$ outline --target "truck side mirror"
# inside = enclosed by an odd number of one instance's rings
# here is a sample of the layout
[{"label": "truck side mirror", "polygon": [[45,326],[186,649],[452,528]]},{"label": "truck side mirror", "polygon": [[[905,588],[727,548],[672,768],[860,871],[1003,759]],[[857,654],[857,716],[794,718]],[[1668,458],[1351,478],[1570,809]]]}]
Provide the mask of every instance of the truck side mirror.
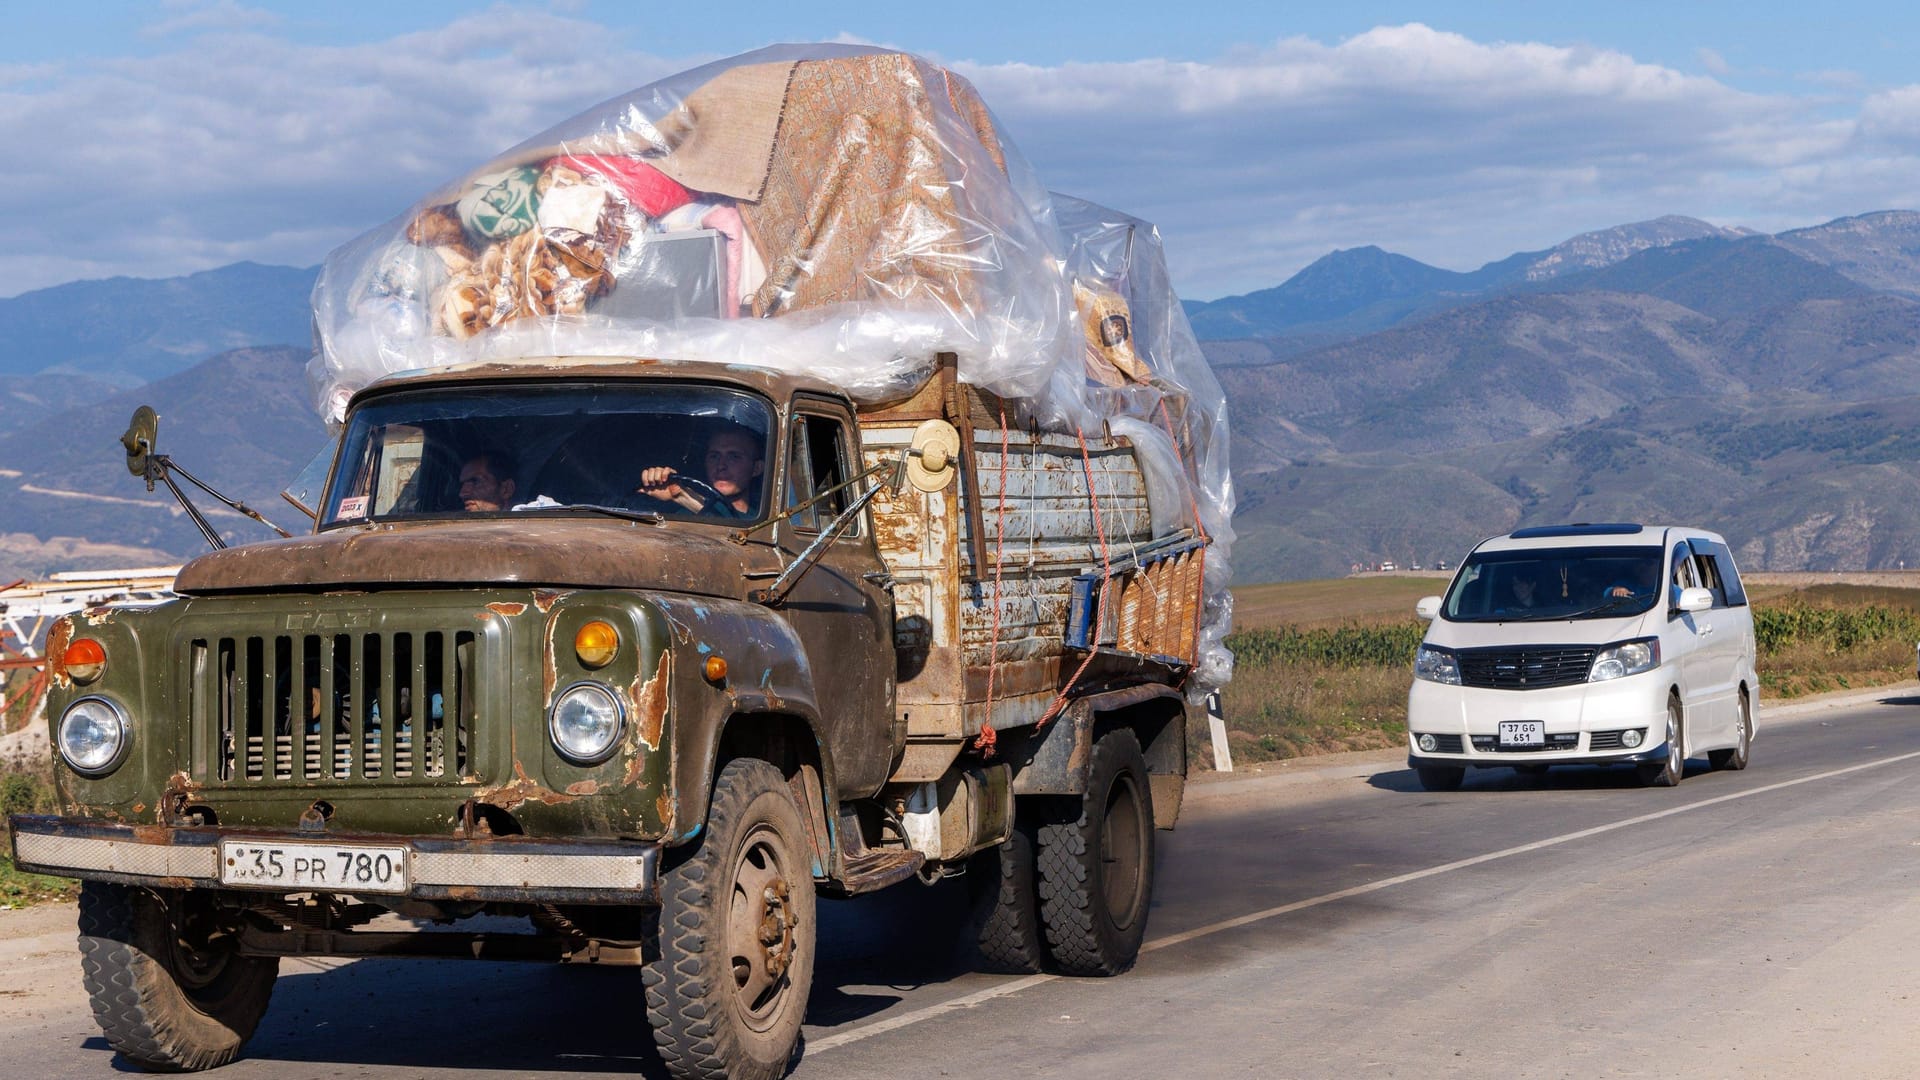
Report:
[{"label": "truck side mirror", "polygon": [[149,465],[157,437],[158,415],[150,406],[141,405],[133,412],[129,427],[120,440],[125,450],[127,468],[133,476],[146,479],[149,492],[154,489],[155,478],[148,476]]},{"label": "truck side mirror", "polygon": [[1420,598],[1416,604],[1416,613],[1419,618],[1430,621],[1437,617],[1441,609],[1442,597],[1436,595]]},{"label": "truck side mirror", "polygon": [[1710,609],[1713,605],[1713,595],[1710,589],[1699,587],[1689,587],[1681,590],[1676,606],[1681,612],[1696,612]]}]

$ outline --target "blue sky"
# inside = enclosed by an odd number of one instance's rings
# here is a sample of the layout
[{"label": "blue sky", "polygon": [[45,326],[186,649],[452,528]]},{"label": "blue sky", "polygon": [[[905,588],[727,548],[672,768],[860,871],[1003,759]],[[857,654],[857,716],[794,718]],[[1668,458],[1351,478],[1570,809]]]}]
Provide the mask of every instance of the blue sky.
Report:
[{"label": "blue sky", "polygon": [[298,4],[186,1],[15,5],[0,44],[0,180],[12,196],[0,217],[0,297],[92,276],[171,276],[243,259],[303,266],[500,149],[603,98],[705,60],[784,40],[847,39],[903,47],[950,64],[974,81],[1047,184],[1158,222],[1180,292],[1199,299],[1272,286],[1328,250],[1373,244],[1455,270],[1553,244],[1582,231],[1674,213],[1773,232],[1867,211],[1920,206],[1920,5],[1728,3],[1167,4],[897,3],[658,5],[589,2],[483,5],[440,2]]}]

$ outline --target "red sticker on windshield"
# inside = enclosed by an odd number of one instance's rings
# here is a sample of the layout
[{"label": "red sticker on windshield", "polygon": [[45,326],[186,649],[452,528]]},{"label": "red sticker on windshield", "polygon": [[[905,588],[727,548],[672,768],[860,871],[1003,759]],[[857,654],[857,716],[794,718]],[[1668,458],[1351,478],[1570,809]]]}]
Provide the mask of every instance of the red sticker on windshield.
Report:
[{"label": "red sticker on windshield", "polygon": [[354,496],[342,498],[337,516],[341,519],[357,519],[366,517],[368,500],[368,496]]}]

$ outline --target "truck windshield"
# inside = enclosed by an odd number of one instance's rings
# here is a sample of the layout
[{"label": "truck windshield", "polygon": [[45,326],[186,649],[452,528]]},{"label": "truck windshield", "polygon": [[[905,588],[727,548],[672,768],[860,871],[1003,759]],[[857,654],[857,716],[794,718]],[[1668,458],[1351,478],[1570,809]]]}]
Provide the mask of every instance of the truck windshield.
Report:
[{"label": "truck windshield", "polygon": [[1464,563],[1444,601],[1442,615],[1451,621],[1542,621],[1629,616],[1645,612],[1664,596],[1661,580],[1662,548],[1653,546],[1548,548],[1475,553]]},{"label": "truck windshield", "polygon": [[511,384],[397,391],[370,400],[348,415],[340,453],[321,517],[322,528],[374,521],[455,516],[577,512],[583,508],[608,508],[714,521],[748,522],[763,517],[769,470],[766,451],[772,413],[769,403],[754,394],[716,387],[680,385],[529,385]]}]

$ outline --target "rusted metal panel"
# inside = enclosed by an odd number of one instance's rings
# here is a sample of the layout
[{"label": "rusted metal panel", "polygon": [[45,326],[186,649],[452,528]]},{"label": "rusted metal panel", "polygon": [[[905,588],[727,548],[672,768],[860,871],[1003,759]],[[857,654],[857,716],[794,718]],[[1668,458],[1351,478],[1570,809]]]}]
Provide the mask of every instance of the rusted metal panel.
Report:
[{"label": "rusted metal panel", "polygon": [[[930,646],[912,674],[899,684],[897,705],[915,739],[970,737],[986,721],[1001,729],[1032,723],[1045,713],[1076,665],[1080,654],[1067,646],[1066,633],[1076,579],[1113,565],[1121,576],[1109,589],[1109,614],[1125,626],[1108,637],[1126,643],[1118,651],[1191,664],[1196,643],[1201,591],[1197,555],[1157,562],[1138,570],[1133,560],[1155,542],[1144,477],[1129,443],[1098,433],[1088,434],[1084,451],[1077,435],[1001,429],[998,403],[969,387],[955,394],[972,422],[974,450],[961,464],[973,483],[956,483],[937,493],[885,491],[873,504],[880,551],[894,577],[897,617],[924,620]],[[862,418],[869,466],[902,453],[926,412],[924,408]],[[1176,670],[1151,664],[1133,669],[1139,678],[1179,678]],[[978,507],[962,506],[970,489],[979,491]],[[986,699],[990,668],[994,698],[990,716]],[[974,565],[975,550],[984,552],[984,564]],[[974,545],[974,520],[983,534]]]}]

